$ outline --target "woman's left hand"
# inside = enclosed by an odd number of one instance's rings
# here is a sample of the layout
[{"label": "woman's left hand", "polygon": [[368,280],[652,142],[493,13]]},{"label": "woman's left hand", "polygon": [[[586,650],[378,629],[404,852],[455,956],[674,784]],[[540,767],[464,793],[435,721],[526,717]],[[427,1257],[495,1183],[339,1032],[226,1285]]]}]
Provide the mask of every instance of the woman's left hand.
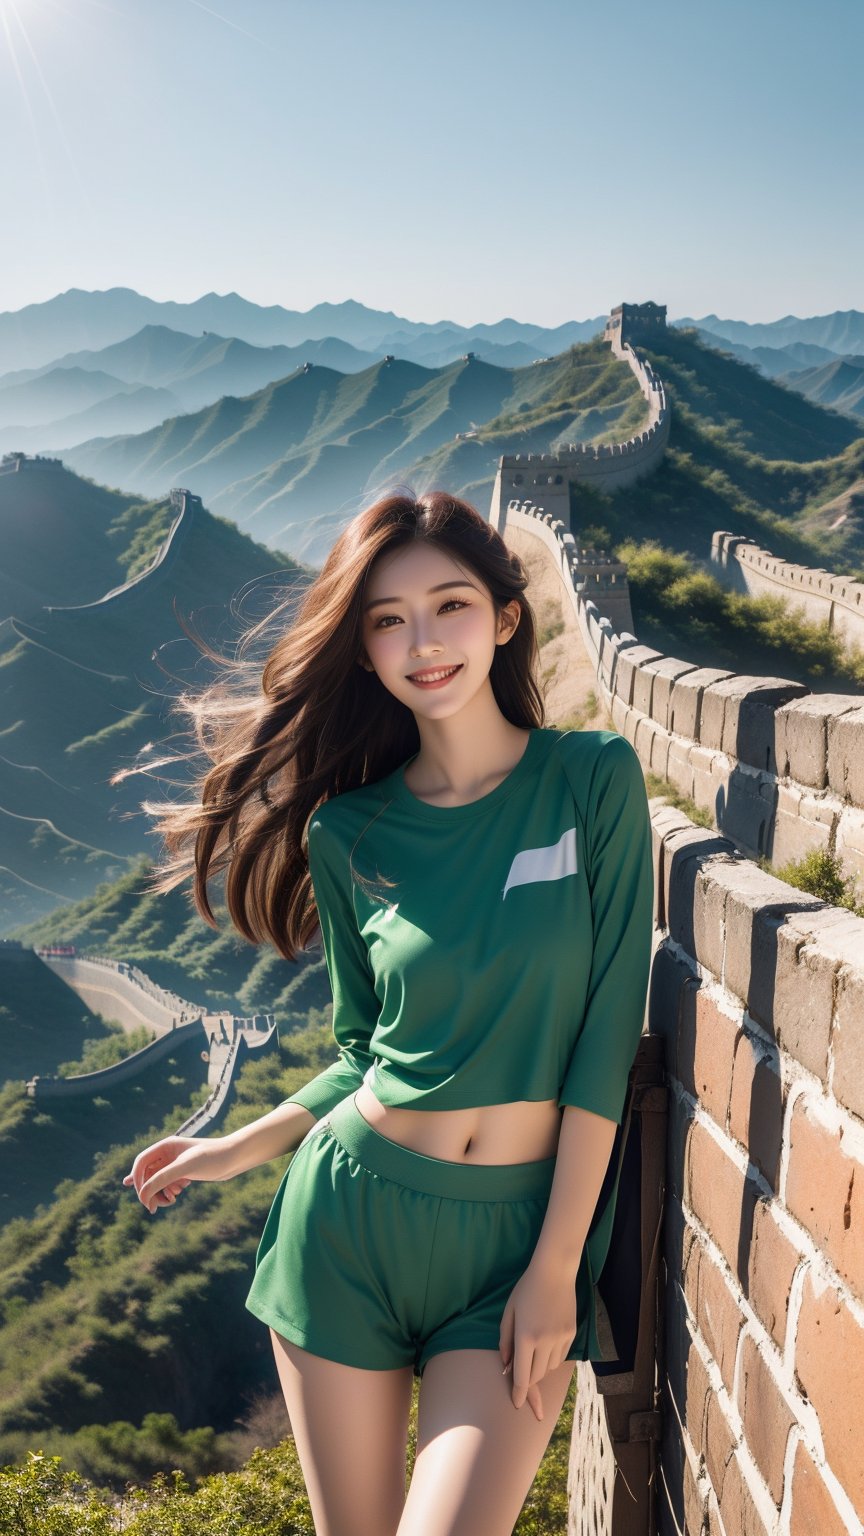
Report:
[{"label": "woman's left hand", "polygon": [[504,1367],[512,1366],[512,1402],[520,1409],[527,1399],[538,1421],[543,1418],[539,1384],[545,1375],[564,1361],[576,1335],[578,1323],[575,1278],[570,1272],[549,1264],[535,1255],[510,1294],[502,1316],[499,1346]]}]

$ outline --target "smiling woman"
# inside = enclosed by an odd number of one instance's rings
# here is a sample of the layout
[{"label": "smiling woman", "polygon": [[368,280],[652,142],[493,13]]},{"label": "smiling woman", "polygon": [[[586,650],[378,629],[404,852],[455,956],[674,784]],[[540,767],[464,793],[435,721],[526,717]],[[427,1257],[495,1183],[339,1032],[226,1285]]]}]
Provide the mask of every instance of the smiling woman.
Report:
[{"label": "smiling woman", "polygon": [[[235,927],[252,941],[270,940],[289,961],[319,930],[332,992],[337,1059],[262,1119],[202,1148],[163,1141],[139,1154],[132,1175],[145,1203],[190,1177],[226,1177],[293,1149],[262,1232],[246,1307],[268,1327],[318,1530],[351,1535],[442,1528],[509,1536],[555,1425],[577,1360],[606,1358],[597,1319],[596,1284],[607,1252],[617,1189],[604,1181],[643,1019],[652,932],[653,872],[646,787],[634,748],[612,731],[576,732],[545,726],[535,675],[537,648],[525,566],[474,508],[454,496],[393,493],[362,512],[344,530],[249,691],[231,700],[220,687],[187,704],[211,761],[194,804],[154,807],[170,856],[153,887],[167,890],[189,875],[199,912],[214,925],[206,882],[224,871],[226,903]],[[407,1501],[404,1486],[405,1433],[412,1374],[421,1378],[417,1458]],[[457,1507],[443,1506],[441,1490],[456,1488]]]}]

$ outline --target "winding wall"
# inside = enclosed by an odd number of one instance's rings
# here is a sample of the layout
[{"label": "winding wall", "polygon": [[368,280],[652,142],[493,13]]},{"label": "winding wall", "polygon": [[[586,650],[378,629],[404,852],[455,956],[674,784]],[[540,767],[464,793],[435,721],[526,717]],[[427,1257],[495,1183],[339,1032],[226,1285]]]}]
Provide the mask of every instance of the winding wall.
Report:
[{"label": "winding wall", "polygon": [[40,1100],[86,1097],[105,1092],[136,1077],[175,1051],[179,1042],[199,1034],[208,1063],[208,1099],[174,1133],[195,1137],[213,1131],[223,1120],[233,1100],[236,1076],[251,1051],[262,1054],[279,1048],[277,1029],[272,1013],[239,1018],[225,1012],[213,1013],[157,985],[140,969],[111,957],[52,954],[50,950],[35,950],[36,954],[96,1012],[109,1011],[129,1028],[145,1024],[162,1031],[159,1037],[107,1068],[68,1077],[34,1075],[24,1086],[27,1096]]},{"label": "winding wall", "polygon": [[828,624],[829,630],[843,636],[847,643],[864,646],[864,584],[819,568],[811,568],[782,560],[744,537],[718,530],[712,537],[711,558],[720,572],[735,589],[750,594],[780,596],[794,607],[802,608],[808,621]]},{"label": "winding wall", "polygon": [[154,585],[169,573],[186,542],[196,512],[202,509],[201,498],[182,488],[173,488],[170,493],[170,500],[177,514],[153,561],[145,570],[91,603],[71,606],[45,605],[45,611],[65,615],[90,614],[126,604],[130,598],[148,601]]},{"label": "winding wall", "polygon": [[[789,680],[734,676],[662,655],[616,629],[573,581],[572,547],[554,514],[508,507],[503,537],[532,538],[555,560],[614,725],[632,742],[643,764],[710,809],[719,830],[706,830],[660,799],[650,801],[655,870],[657,940],[649,990],[647,1030],[663,1039],[669,1108],[662,1261],[664,1299],[658,1328],[658,1413],[632,1414],[631,1438],[660,1433],[656,1510],[660,1536],[716,1531],[727,1536],[853,1536],[864,1531],[864,1466],[857,1427],[864,1412],[864,920],[787,885],[752,861],[760,850],[785,858],[820,840],[840,851],[850,872],[862,874],[864,798],[864,704],[859,696],[820,696]],[[599,1386],[590,1366],[579,1365],[570,1472],[569,1536],[656,1536],[632,1521],[633,1502],[608,1453],[586,1454],[585,1426],[598,1421]]]},{"label": "winding wall", "polygon": [[630,343],[621,341],[619,332],[610,332],[607,327],[606,337],[614,354],[631,368],[648,403],[648,425],[642,432],[620,442],[595,446],[572,444],[555,454],[523,454],[504,455],[500,458],[492,498],[490,521],[496,527],[503,511],[512,499],[542,503],[545,510],[557,514],[570,527],[569,487],[570,481],[586,481],[607,492],[633,483],[656,469],[664,455],[671,424],[671,410],[663,384],[647,360],[641,358]]}]

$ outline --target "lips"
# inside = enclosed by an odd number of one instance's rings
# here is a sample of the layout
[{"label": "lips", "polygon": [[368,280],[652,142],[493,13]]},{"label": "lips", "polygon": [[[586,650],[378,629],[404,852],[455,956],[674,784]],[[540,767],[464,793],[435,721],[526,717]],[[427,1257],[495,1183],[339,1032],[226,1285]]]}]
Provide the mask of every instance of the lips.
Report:
[{"label": "lips", "polygon": [[407,675],[409,680],[420,686],[430,686],[446,682],[461,669],[462,664],[457,664],[452,667],[447,667],[428,669]]}]

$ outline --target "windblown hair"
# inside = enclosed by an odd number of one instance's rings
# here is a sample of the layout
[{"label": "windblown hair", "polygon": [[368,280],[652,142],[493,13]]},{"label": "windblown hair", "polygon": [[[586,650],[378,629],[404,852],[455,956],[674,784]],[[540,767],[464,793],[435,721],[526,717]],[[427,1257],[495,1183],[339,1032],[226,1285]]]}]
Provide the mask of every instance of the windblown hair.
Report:
[{"label": "windblown hair", "polygon": [[491,594],[496,614],[514,598],[521,604],[520,622],[507,644],[496,645],[488,677],[504,718],[523,729],[542,725],[545,712],[535,677],[537,644],[533,610],[523,594],[529,578],[521,560],[473,506],[440,490],[418,497],[401,487],[358,513],[340,534],[265,661],[251,667],[244,651],[292,604],[284,603],[245,633],[234,659],[207,652],[226,676],[195,694],[183,691],[172,710],[192,719],[194,740],[210,764],[195,782],[192,802],[142,803],[164,845],[147,889],[166,893],[188,878],[196,910],[216,929],[207,882],[223,875],[225,905],[234,927],[251,943],[271,942],[283,957],[292,961],[316,931],[317,919],[305,845],[306,826],[315,809],[328,798],[382,778],[419,750],[419,734],[413,713],[386,689],[375,673],[357,664],[364,657],[362,619],[365,587],[375,558],[420,539],[436,545],[481,579]]}]

